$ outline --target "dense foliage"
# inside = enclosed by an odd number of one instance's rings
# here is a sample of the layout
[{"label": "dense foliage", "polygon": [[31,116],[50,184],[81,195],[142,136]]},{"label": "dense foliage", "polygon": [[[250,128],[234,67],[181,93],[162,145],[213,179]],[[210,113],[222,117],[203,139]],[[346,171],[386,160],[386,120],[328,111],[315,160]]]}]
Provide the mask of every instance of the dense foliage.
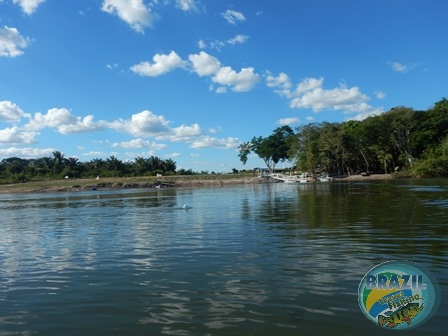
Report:
[{"label": "dense foliage", "polygon": [[249,152],[253,152],[263,159],[270,170],[274,169],[276,162],[288,160],[292,161],[299,170],[311,172],[324,171],[338,175],[354,174],[364,172],[389,173],[394,170],[405,171],[414,176],[448,176],[448,100],[443,98],[431,108],[425,111],[415,111],[411,108],[405,107],[397,107],[380,115],[370,117],[361,121],[352,120],[340,123],[313,123],[301,126],[290,132],[287,125],[277,129],[267,138],[255,137],[249,142],[242,144],[239,148],[239,156],[242,162],[246,163]]},{"label": "dense foliage", "polygon": [[[17,157],[13,157],[4,159],[0,162],[0,180],[7,182],[24,182],[30,180],[53,178],[63,178],[66,176],[72,178],[92,178],[97,176],[106,177],[137,176],[164,174],[176,174],[176,164],[172,159],[163,160],[154,156],[148,158],[138,157],[133,161],[128,161],[124,162],[112,156],[104,160],[97,158],[87,162],[80,162],[77,158],[71,157],[65,158],[63,154],[58,151],[53,151],[53,157],[46,157],[35,159],[22,159]],[[179,170],[180,173],[188,174],[191,171]]]}]

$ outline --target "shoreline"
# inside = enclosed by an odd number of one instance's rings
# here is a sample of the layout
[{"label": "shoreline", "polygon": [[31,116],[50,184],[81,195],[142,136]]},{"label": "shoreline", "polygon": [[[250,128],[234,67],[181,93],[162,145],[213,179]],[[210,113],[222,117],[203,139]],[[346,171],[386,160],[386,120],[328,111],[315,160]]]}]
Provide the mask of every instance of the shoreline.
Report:
[{"label": "shoreline", "polygon": [[[29,182],[0,185],[0,194],[39,193],[64,192],[74,192],[96,190],[118,190],[123,189],[154,188],[199,187],[207,187],[229,185],[271,183],[262,178],[255,176],[234,176],[230,175],[196,176],[136,177],[104,178],[99,180],[95,179],[67,179],[55,180],[33,181]],[[368,176],[354,175],[334,178],[333,181],[337,182],[344,181],[361,181],[390,180],[396,178],[391,174],[375,174]]]}]

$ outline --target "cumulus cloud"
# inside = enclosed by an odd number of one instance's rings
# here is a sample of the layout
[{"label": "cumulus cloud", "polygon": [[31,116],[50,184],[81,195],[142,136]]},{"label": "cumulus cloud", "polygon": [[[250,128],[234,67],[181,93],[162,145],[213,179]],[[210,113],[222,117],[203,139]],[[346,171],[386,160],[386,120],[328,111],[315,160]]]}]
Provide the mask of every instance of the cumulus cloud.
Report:
[{"label": "cumulus cloud", "polygon": [[23,12],[29,15],[31,15],[37,8],[41,3],[45,2],[45,0],[13,0],[14,5],[15,4],[18,4],[22,9]]},{"label": "cumulus cloud", "polygon": [[23,37],[20,33],[16,28],[11,28],[7,26],[2,27],[4,28],[0,28],[0,56],[10,57],[14,57],[22,55],[24,53],[22,49],[27,47],[31,40],[27,37]]},{"label": "cumulus cloud", "polygon": [[142,76],[155,77],[164,74],[177,68],[182,68],[186,66],[186,62],[181,59],[173,50],[168,55],[164,54],[157,54],[153,56],[153,63],[145,61],[131,67],[132,71]]},{"label": "cumulus cloud", "polygon": [[301,82],[298,85],[295,91],[296,94],[303,94],[307,92],[312,92],[316,90],[318,90],[322,88],[324,79],[322,77],[318,79],[314,78],[306,78]]},{"label": "cumulus cloud", "polygon": [[198,149],[199,148],[208,148],[229,149],[237,148],[240,144],[240,140],[239,139],[234,137],[222,138],[216,138],[208,136],[205,136],[200,139],[193,141],[190,146],[192,148]]},{"label": "cumulus cloud", "polygon": [[197,10],[199,5],[199,1],[193,0],[176,0],[175,3],[176,3],[176,7],[182,10],[187,12],[190,11],[195,11]]},{"label": "cumulus cloud", "polygon": [[132,115],[130,119],[126,120],[120,119],[109,123],[109,127],[118,131],[126,133],[136,137],[153,137],[158,140],[183,141],[188,141],[203,132],[197,123],[190,126],[182,125],[178,127],[172,128],[169,121],[162,116],[156,115],[150,111],[146,110],[139,113]]},{"label": "cumulus cloud", "polygon": [[193,67],[193,71],[197,73],[200,76],[212,76],[212,81],[217,84],[222,85],[215,91],[218,93],[226,93],[226,87],[230,87],[234,92],[242,92],[249,91],[260,81],[260,76],[254,72],[254,68],[242,68],[240,72],[237,72],[230,67],[221,65],[220,61],[216,58],[203,51],[198,54],[189,55],[189,59]]},{"label": "cumulus cloud", "polygon": [[275,89],[277,93],[290,100],[290,108],[309,109],[316,113],[326,110],[342,111],[347,114],[357,114],[351,118],[360,120],[372,115],[377,115],[384,112],[383,107],[376,108],[368,104],[369,97],[361,92],[357,86],[349,88],[342,84],[335,88],[331,89],[323,89],[324,78],[305,78],[298,84],[295,89],[291,89],[291,83],[288,76],[282,73],[276,77],[269,73],[266,77],[266,85]]},{"label": "cumulus cloud", "polygon": [[12,122],[21,120],[22,117],[25,117],[30,118],[30,115],[25,113],[24,112],[21,108],[14,103],[10,101],[0,101],[0,121],[3,121]]},{"label": "cumulus cloud", "polygon": [[268,72],[266,76],[266,85],[269,87],[273,88],[286,89],[290,89],[292,85],[292,84],[288,75],[282,72],[277,76],[276,77],[272,75],[272,74]]},{"label": "cumulus cloud", "polygon": [[25,127],[26,130],[39,130],[47,127],[56,129],[60,134],[67,134],[87,132],[95,131],[103,129],[107,124],[103,121],[95,122],[93,116],[89,115],[83,118],[72,115],[70,111],[64,108],[52,108],[45,114],[38,112],[34,116]]},{"label": "cumulus cloud", "polygon": [[296,117],[292,117],[288,118],[283,118],[278,120],[277,123],[278,124],[284,126],[284,125],[288,125],[295,124],[300,122],[300,119]]},{"label": "cumulus cloud", "polygon": [[189,55],[189,59],[193,66],[193,70],[200,76],[208,76],[216,74],[221,68],[221,64],[219,60],[203,51],[202,50],[199,54],[195,54]]},{"label": "cumulus cloud", "polygon": [[119,119],[110,123],[109,125],[112,129],[132,135],[137,137],[158,136],[165,133],[169,132],[169,122],[162,116],[156,115],[150,111],[146,110],[141,112],[133,115],[127,120]]},{"label": "cumulus cloud", "polygon": [[134,139],[126,142],[116,142],[111,145],[112,148],[146,148],[154,150],[159,150],[167,148],[168,147],[164,144],[160,144],[139,138],[138,139]]},{"label": "cumulus cloud", "polygon": [[0,131],[0,144],[14,145],[17,144],[31,144],[36,142],[36,138],[39,133],[38,132],[26,131],[16,126],[10,128],[6,128]]},{"label": "cumulus cloud", "polygon": [[202,134],[202,130],[199,125],[196,123],[190,126],[186,125],[182,125],[178,127],[174,128],[172,128],[171,133],[164,136],[160,137],[160,139],[166,139],[175,142],[184,141],[182,142],[187,142]]},{"label": "cumulus cloud", "polygon": [[245,43],[248,39],[249,37],[245,35],[240,34],[238,35],[237,35],[233,38],[228,40],[227,43],[234,45],[237,44],[241,44]]},{"label": "cumulus cloud", "polygon": [[131,26],[136,32],[143,33],[145,28],[152,26],[155,16],[151,11],[149,7],[144,4],[143,0],[104,0],[102,4],[101,10],[109,14],[115,14],[121,19]]},{"label": "cumulus cloud", "polygon": [[259,75],[254,72],[254,68],[251,67],[247,68],[242,68],[240,72],[237,72],[230,67],[221,67],[219,71],[212,77],[212,81],[218,84],[227,86],[231,87],[233,91],[238,92],[244,92],[249,91],[258,83],[260,79]]},{"label": "cumulus cloud", "polygon": [[4,149],[0,149],[0,156],[9,157],[32,158],[44,157],[51,156],[53,151],[56,149],[50,148],[43,148],[45,149],[37,148],[25,148],[9,147],[11,148]]},{"label": "cumulus cloud", "polygon": [[307,108],[311,109],[315,112],[319,112],[326,109],[343,110],[353,111],[358,106],[369,99],[367,96],[361,93],[358,87],[347,88],[341,85],[340,87],[332,89],[323,89],[322,86],[323,79],[322,78],[318,80],[312,78],[308,78],[301,82],[295,91],[296,97],[291,100],[290,106],[293,108]]},{"label": "cumulus cloud", "polygon": [[221,14],[226,21],[230,24],[235,25],[239,22],[244,22],[246,19],[244,15],[240,12],[239,12],[232,10],[226,10],[225,12],[221,13]]}]

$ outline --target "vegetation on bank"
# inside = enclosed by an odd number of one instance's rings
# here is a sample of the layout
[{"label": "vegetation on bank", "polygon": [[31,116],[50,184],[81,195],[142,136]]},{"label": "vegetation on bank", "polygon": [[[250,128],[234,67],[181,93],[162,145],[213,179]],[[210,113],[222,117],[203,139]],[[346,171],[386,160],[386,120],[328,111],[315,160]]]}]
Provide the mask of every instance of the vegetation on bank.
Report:
[{"label": "vegetation on bank", "polygon": [[[443,98],[430,109],[423,111],[417,111],[407,107],[396,107],[385,113],[359,121],[352,120],[340,123],[312,123],[300,126],[294,130],[287,126],[277,127],[269,137],[255,137],[239,146],[239,158],[245,165],[251,152],[264,160],[268,169],[273,170],[278,162],[291,161],[297,170],[312,172],[327,172],[334,175],[353,175],[361,172],[388,173],[396,171],[396,177],[435,176],[448,176],[448,100]],[[66,177],[80,179],[123,177],[156,176],[178,176],[209,175],[214,179],[218,174],[205,172],[194,172],[190,169],[177,169],[176,162],[170,159],[164,160],[154,156],[148,158],[138,157],[131,161],[122,161],[113,156],[106,159],[96,159],[86,162],[81,162],[75,157],[65,157],[60,151],[54,151],[53,156],[34,159],[24,159],[16,157],[5,158],[0,163],[0,183],[4,184],[21,182],[64,179]],[[239,171],[232,169],[233,178]]]},{"label": "vegetation on bank", "polygon": [[397,170],[397,175],[417,177],[416,176],[434,177],[439,176],[448,176],[448,100],[443,98],[430,109],[423,111],[416,111],[408,107],[396,107],[385,113],[367,118],[361,121],[352,120],[340,123],[312,123],[297,127],[295,131],[288,126],[278,127],[269,137],[255,137],[239,146],[239,158],[245,164],[248,159],[248,155],[252,152],[259,156],[270,170],[274,169],[277,163],[291,160],[298,170],[312,172],[324,171],[336,175],[350,175],[362,172],[389,173]]},{"label": "vegetation on bank", "polygon": [[[14,157],[3,159],[0,163],[0,184],[9,184],[23,182],[28,182],[28,186],[32,189],[38,189],[43,185],[45,189],[50,185],[63,188],[72,187],[74,178],[84,187],[101,185],[106,182],[109,187],[114,187],[121,183],[147,183],[152,186],[163,181],[170,183],[178,183],[180,177],[186,183],[191,179],[207,181],[212,180],[226,180],[252,176],[252,172],[233,169],[231,174],[218,174],[206,171],[196,172],[190,169],[177,169],[177,163],[170,159],[164,160],[154,156],[148,158],[138,157],[131,161],[122,161],[113,156],[106,159],[96,159],[86,162],[82,162],[73,157],[65,157],[60,151],[54,151],[51,157],[45,157],[34,159],[25,159]],[[90,180],[95,179],[100,178],[98,182],[93,184]],[[49,184],[42,182],[49,181]],[[31,182],[36,182],[35,186]]]}]

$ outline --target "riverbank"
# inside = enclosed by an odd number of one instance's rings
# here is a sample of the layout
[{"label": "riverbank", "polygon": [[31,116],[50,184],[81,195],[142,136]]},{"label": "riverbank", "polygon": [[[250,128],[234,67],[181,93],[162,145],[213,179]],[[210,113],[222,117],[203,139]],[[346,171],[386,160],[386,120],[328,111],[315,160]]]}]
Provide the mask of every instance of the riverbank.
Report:
[{"label": "riverbank", "polygon": [[[34,193],[57,192],[72,192],[94,190],[110,190],[123,189],[146,188],[198,187],[206,187],[227,185],[248,184],[254,184],[266,182],[266,180],[249,174],[218,174],[214,175],[171,176],[154,177],[150,176],[146,177],[124,177],[93,179],[67,179],[55,180],[33,181],[21,183],[8,184],[0,185],[0,194],[17,193]],[[377,174],[368,176],[355,175],[344,177],[333,178],[336,181],[356,181],[385,180],[394,178],[392,174]]]}]

